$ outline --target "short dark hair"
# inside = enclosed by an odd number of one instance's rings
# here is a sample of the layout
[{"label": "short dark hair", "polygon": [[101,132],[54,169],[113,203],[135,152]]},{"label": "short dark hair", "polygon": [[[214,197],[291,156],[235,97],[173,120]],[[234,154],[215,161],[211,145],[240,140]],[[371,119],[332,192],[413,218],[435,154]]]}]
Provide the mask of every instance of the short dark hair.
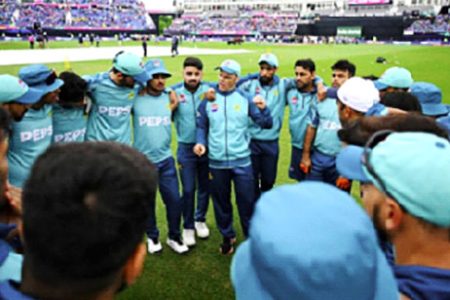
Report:
[{"label": "short dark hair", "polygon": [[348,72],[351,78],[352,77],[356,74],[356,66],[352,63],[349,61],[345,59],[341,59],[343,60],[339,60],[330,68],[333,70],[349,71]]},{"label": "short dark hair", "polygon": [[345,128],[338,130],[338,136],[341,141],[351,145],[364,146],[372,135],[376,132],[382,130],[392,130],[398,132],[426,132],[446,139],[448,138],[447,131],[438,126],[436,122],[431,118],[416,114],[397,114],[381,117],[364,117],[352,122]]},{"label": "short dark hair", "polygon": [[203,64],[201,60],[199,58],[195,57],[188,57],[184,60],[183,67],[183,68],[190,67],[195,67],[200,70],[203,70]]},{"label": "short dark hair", "polygon": [[4,109],[5,108],[0,107],[0,142],[4,142],[3,141],[10,136],[11,132],[11,124],[12,126],[11,120],[11,116],[9,112]]},{"label": "short dark hair", "polygon": [[309,72],[313,72],[316,70],[314,61],[308,58],[309,59],[300,59],[296,61],[295,66],[296,67],[303,67],[301,68],[311,71]]},{"label": "short dark hair", "polygon": [[86,142],[80,143],[54,144],[38,158],[25,185],[23,193],[23,222],[25,247],[24,262],[24,271],[40,282],[53,287],[57,290],[69,290],[77,293],[100,291],[112,284],[129,258],[143,240],[145,229],[150,213],[154,210],[157,179],[157,172],[155,168],[145,156],[129,146],[111,142]]},{"label": "short dark hair", "polygon": [[397,92],[387,93],[381,98],[380,102],[386,106],[400,109],[404,111],[422,113],[422,109],[420,103],[416,97],[410,93],[406,92],[402,92],[396,91]]},{"label": "short dark hair", "polygon": [[61,106],[69,108],[73,104],[82,102],[86,95],[88,86],[85,80],[75,73],[65,71],[67,72],[62,72],[59,76],[60,79],[64,81],[63,85],[60,89],[61,91],[59,95],[59,99],[60,99],[59,103]]}]

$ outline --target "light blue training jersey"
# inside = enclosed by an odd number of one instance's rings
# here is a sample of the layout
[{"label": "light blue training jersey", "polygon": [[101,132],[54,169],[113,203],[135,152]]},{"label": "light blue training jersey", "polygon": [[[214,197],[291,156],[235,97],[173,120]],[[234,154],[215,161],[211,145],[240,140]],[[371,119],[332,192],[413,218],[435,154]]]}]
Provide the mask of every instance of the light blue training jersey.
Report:
[{"label": "light blue training jersey", "polygon": [[154,163],[158,163],[172,156],[171,147],[171,111],[169,106],[170,100],[167,92],[163,92],[160,96],[154,96],[147,94],[138,96],[133,109],[134,139],[133,146],[138,150],[147,156],[148,159]]},{"label": "light blue training jersey", "polygon": [[193,93],[186,89],[184,83],[181,83],[174,86],[172,88],[176,93],[179,99],[179,103],[177,108],[174,113],[174,119],[177,135],[177,141],[183,143],[190,144],[194,144],[196,141],[196,120],[197,110],[201,102],[202,102],[204,93],[211,87],[210,84],[201,82],[197,90]]},{"label": "light blue training jersey", "polygon": [[316,133],[314,141],[313,148],[321,153],[332,156],[336,156],[341,149],[341,143],[336,132],[341,128],[336,100],[331,98],[327,98],[311,107],[310,124],[312,127],[316,128]]},{"label": "light blue training jersey", "polygon": [[87,117],[84,113],[84,108],[64,108],[56,103],[53,107],[53,114],[52,118],[53,124],[53,139],[52,139],[54,143],[63,142],[83,142],[85,138],[86,127],[87,123]]},{"label": "light blue training jersey", "polygon": [[131,145],[131,112],[134,102],[139,91],[139,85],[137,84],[132,88],[119,86],[112,81],[108,72],[90,76],[83,77],[88,83],[89,91],[89,95],[92,101],[92,106],[89,115],[86,132],[86,141],[114,141],[126,144]]},{"label": "light blue training jersey", "polygon": [[197,142],[208,147],[208,155],[210,167],[217,168],[229,168],[246,166],[251,164],[249,144],[250,142],[248,125],[250,118],[261,127],[266,128],[271,128],[272,124],[272,119],[269,108],[261,110],[253,103],[249,96],[239,90],[235,90],[227,92],[221,92],[216,89],[216,99],[213,101],[203,101],[198,109],[197,126]]},{"label": "light blue training jersey", "polygon": [[271,85],[261,85],[258,74],[257,78],[245,81],[240,84],[239,88],[249,94],[252,98],[259,95],[266,101],[266,104],[270,111],[273,121],[273,126],[269,129],[263,129],[251,120],[249,127],[250,135],[252,139],[266,141],[273,141],[279,138],[281,128],[284,115],[284,111],[286,104],[286,86],[287,80],[284,79],[280,80],[278,76],[274,76],[273,81]]},{"label": "light blue training jersey", "polygon": [[287,94],[287,103],[289,107],[289,127],[291,138],[291,145],[299,149],[303,149],[304,139],[307,127],[310,122],[310,111],[312,106],[317,104],[317,97],[316,92],[304,92],[300,91],[296,88],[289,90]]},{"label": "light blue training jersey", "polygon": [[52,119],[52,109],[51,105],[44,105],[40,110],[29,109],[26,113],[21,121],[12,123],[12,134],[9,141],[8,159],[9,167],[9,180],[12,185],[21,188],[27,179],[31,170],[32,166],[39,155],[43,153],[51,144],[53,132]]}]

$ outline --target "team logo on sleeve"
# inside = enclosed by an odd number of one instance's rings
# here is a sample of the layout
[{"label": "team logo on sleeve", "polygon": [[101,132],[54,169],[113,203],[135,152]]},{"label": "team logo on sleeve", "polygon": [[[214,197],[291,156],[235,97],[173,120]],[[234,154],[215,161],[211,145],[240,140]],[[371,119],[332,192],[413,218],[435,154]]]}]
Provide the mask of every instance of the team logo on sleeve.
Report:
[{"label": "team logo on sleeve", "polygon": [[296,105],[298,102],[298,98],[299,97],[295,96],[291,99],[293,105]]},{"label": "team logo on sleeve", "polygon": [[184,94],[180,94],[179,97],[180,104],[181,103],[186,103],[186,98]]},{"label": "team logo on sleeve", "polygon": [[217,112],[219,108],[219,105],[217,103],[213,103],[211,106],[211,111],[213,112]]},{"label": "team logo on sleeve", "polygon": [[278,97],[279,93],[278,90],[275,90],[273,94],[275,97]]},{"label": "team logo on sleeve", "polygon": [[240,111],[241,109],[241,105],[240,104],[236,104],[235,106],[234,104],[234,110],[236,111]]},{"label": "team logo on sleeve", "polygon": [[131,100],[135,98],[135,93],[134,92],[130,92],[128,95],[128,99]]}]

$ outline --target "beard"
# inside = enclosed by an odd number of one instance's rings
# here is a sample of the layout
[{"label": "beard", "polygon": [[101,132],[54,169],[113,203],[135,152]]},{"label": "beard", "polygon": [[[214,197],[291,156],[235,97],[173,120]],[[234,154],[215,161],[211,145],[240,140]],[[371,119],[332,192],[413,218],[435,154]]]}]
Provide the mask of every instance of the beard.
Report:
[{"label": "beard", "polygon": [[268,85],[272,82],[273,78],[264,76],[262,76],[261,75],[260,80],[261,85]]},{"label": "beard", "polygon": [[188,89],[188,90],[192,91],[196,91],[199,86],[200,82],[201,81],[192,80],[190,81],[185,82],[185,84]]}]

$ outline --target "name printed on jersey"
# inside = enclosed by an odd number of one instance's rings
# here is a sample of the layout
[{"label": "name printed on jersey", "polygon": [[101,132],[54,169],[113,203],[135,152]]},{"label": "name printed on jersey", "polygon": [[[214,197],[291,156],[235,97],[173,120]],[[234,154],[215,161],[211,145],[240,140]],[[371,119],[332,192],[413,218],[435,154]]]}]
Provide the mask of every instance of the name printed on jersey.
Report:
[{"label": "name printed on jersey", "polygon": [[146,126],[150,127],[165,126],[170,125],[171,123],[170,117],[155,117],[141,116],[143,117],[139,117],[139,126]]},{"label": "name printed on jersey", "polygon": [[109,115],[107,116],[113,117],[117,117],[123,115],[127,115],[131,113],[132,106],[119,107],[107,106],[99,106],[98,110],[100,114]]},{"label": "name printed on jersey", "polygon": [[51,136],[53,133],[53,127],[51,124],[50,126],[43,128],[35,129],[30,131],[26,131],[20,132],[20,141],[23,142],[31,141],[36,142],[46,138],[47,136]]},{"label": "name printed on jersey", "polygon": [[65,134],[56,134],[54,137],[55,142],[70,142],[77,141],[80,136],[84,136],[86,131],[85,127],[84,129],[80,129],[64,133]]}]

